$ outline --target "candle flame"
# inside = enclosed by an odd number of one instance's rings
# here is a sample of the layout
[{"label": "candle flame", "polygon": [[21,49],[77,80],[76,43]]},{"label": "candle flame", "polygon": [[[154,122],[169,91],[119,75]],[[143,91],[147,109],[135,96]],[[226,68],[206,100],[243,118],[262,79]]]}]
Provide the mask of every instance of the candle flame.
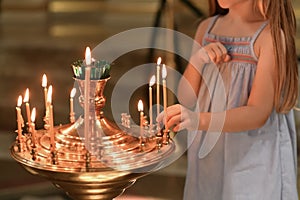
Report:
[{"label": "candle flame", "polygon": [[155,80],[155,75],[153,75],[150,80],[149,86],[152,87],[154,85],[156,78]]},{"label": "candle flame", "polygon": [[162,78],[165,79],[166,79],[167,75],[167,70],[165,64],[163,64],[162,71]]},{"label": "candle flame", "polygon": [[17,105],[19,108],[22,104],[22,98],[21,94],[18,98]]},{"label": "candle flame", "polygon": [[85,59],[86,65],[91,65],[92,60],[91,56],[91,52],[90,47],[86,47],[85,55]]},{"label": "candle flame", "polygon": [[157,65],[160,65],[162,61],[161,57],[159,57],[157,61]]},{"label": "candle flame", "polygon": [[34,124],[35,121],[36,115],[36,110],[35,106],[32,110],[31,115],[31,120]]},{"label": "candle flame", "polygon": [[25,92],[24,98],[23,102],[24,100],[24,104],[25,103],[29,102],[29,89],[27,88]]},{"label": "candle flame", "polygon": [[76,88],[74,88],[71,90],[70,97],[70,98],[74,98],[74,97],[76,93]]},{"label": "candle flame", "polygon": [[47,103],[50,103],[51,105],[52,101],[52,85],[50,85],[48,89],[47,98]]},{"label": "candle flame", "polygon": [[139,100],[138,105],[138,111],[141,112],[143,111],[143,104],[142,100]]},{"label": "candle flame", "polygon": [[43,88],[47,87],[47,78],[46,74],[43,74],[42,81],[42,87],[45,87]]}]

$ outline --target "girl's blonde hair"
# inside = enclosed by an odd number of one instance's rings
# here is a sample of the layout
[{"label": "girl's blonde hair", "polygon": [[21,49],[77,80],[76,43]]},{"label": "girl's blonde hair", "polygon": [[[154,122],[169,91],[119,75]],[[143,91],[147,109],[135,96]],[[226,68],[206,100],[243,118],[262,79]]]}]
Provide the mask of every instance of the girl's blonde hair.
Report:
[{"label": "girl's blonde hair", "polygon": [[[267,20],[269,20],[273,42],[274,49],[275,61],[277,72],[277,80],[275,91],[275,95],[274,99],[276,111],[281,113],[285,113],[292,109],[295,105],[297,101],[298,97],[298,71],[296,49],[295,45],[296,29],[296,20],[294,12],[292,5],[291,0],[255,0],[254,4],[255,8],[260,10]],[[216,0],[210,0],[210,15],[214,15],[218,14],[225,15],[229,10],[221,8]]]}]

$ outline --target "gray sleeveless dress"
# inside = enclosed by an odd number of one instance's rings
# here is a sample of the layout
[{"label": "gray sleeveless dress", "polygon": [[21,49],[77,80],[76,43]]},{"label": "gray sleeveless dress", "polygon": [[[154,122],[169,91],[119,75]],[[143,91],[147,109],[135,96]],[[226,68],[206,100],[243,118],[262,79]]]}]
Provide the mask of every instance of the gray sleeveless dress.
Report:
[{"label": "gray sleeveless dress", "polygon": [[[216,143],[207,144],[213,146],[209,153],[203,157],[199,157],[199,152],[202,145],[206,142],[212,142],[204,139],[210,132],[198,132],[191,142],[188,152],[188,166],[186,180],[184,199],[189,200],[298,200],[296,181],[297,168],[296,139],[296,135],[293,111],[286,114],[278,114],[274,110],[264,126],[258,129],[244,132],[230,133],[221,133]],[[213,42],[220,41],[227,48],[232,60],[228,63],[219,65],[218,68],[220,76],[214,76],[212,71],[209,70],[210,65],[205,65],[201,70],[202,76],[206,76],[206,83],[210,89],[210,92],[206,87],[201,87],[199,92],[200,110],[213,112],[221,110],[213,109],[220,103],[224,103],[224,110],[246,105],[251,89],[256,70],[257,63],[257,59],[254,53],[253,45],[258,36],[267,24],[267,22],[262,25],[252,37],[229,37],[214,35],[210,31],[218,18],[216,15],[212,20],[203,39],[203,45]],[[225,93],[225,98],[217,97],[220,80],[224,83]]]}]

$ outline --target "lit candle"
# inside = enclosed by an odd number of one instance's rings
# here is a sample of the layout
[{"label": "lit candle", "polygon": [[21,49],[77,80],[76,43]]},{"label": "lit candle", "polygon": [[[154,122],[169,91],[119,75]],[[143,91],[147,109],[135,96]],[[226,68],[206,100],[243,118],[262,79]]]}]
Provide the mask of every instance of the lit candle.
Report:
[{"label": "lit candle", "polygon": [[166,82],[167,72],[165,64],[163,64],[162,71],[162,77],[163,81],[162,79],[163,85],[163,104],[165,116],[165,129],[168,130],[167,123],[166,125],[167,115],[167,91]]},{"label": "lit candle", "polygon": [[153,75],[150,80],[149,85],[149,108],[150,124],[150,131],[152,130],[153,122],[153,114],[152,105],[153,104],[152,100],[153,102],[152,97],[152,86],[154,85],[155,81],[155,76]]},{"label": "lit candle", "polygon": [[74,114],[75,116],[74,109],[74,104],[73,99],[76,93],[76,88],[74,88],[71,90],[70,97],[70,122],[73,123],[75,122],[75,118]]},{"label": "lit candle", "polygon": [[29,89],[27,88],[25,92],[24,98],[23,102],[24,101],[26,108],[27,117],[28,125],[30,126],[31,121],[30,116],[31,118],[30,114],[31,116],[30,112],[29,97]]},{"label": "lit candle", "polygon": [[85,53],[85,60],[86,64],[85,71],[85,75],[84,94],[84,128],[85,144],[88,149],[89,147],[89,114],[90,106],[89,102],[90,86],[90,72],[91,68],[90,66],[92,61],[91,57],[91,51],[89,47],[87,47]]},{"label": "lit candle", "polygon": [[156,104],[157,102],[157,116],[159,115],[160,111],[160,65],[162,60],[160,56],[157,61],[157,69],[156,82],[157,92],[156,90],[157,95],[156,96],[157,100]]},{"label": "lit candle", "polygon": [[55,150],[55,138],[53,117],[53,113],[52,96],[52,85],[50,85],[48,89],[47,98],[47,105],[49,113],[49,125],[50,141],[51,147],[50,145],[50,150],[53,151]]},{"label": "lit candle", "polygon": [[42,80],[42,86],[44,89],[44,95],[45,107],[47,107],[47,92],[48,94],[47,87],[47,77],[44,73],[43,75]]},{"label": "lit candle", "polygon": [[21,142],[22,136],[22,127],[24,122],[23,119],[21,112],[21,108],[20,108],[22,104],[22,96],[20,95],[17,102],[17,108],[16,106],[17,116],[17,121],[18,129],[17,134],[18,132],[18,138],[19,142]]},{"label": "lit candle", "polygon": [[87,66],[90,66],[92,61],[92,59],[90,47],[86,47],[85,56],[85,61]]},{"label": "lit candle", "polygon": [[142,139],[143,133],[143,127],[144,115],[143,108],[143,104],[142,100],[139,100],[138,105],[138,110],[140,113],[140,135]]},{"label": "lit candle", "polygon": [[53,88],[51,84],[48,89],[47,95],[47,99],[46,104],[48,106],[52,104],[52,92]]},{"label": "lit candle", "polygon": [[31,122],[30,127],[31,125],[32,142],[32,147],[35,148],[36,146],[36,137],[35,122],[36,114],[36,110],[35,106],[32,110],[31,115]]}]

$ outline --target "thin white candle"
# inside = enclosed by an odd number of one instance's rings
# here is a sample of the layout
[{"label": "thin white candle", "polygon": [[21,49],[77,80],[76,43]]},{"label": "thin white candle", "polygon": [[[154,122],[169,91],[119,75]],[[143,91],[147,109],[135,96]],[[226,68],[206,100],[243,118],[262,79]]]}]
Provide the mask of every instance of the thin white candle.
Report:
[{"label": "thin white candle", "polygon": [[90,47],[86,47],[85,56],[85,61],[87,66],[90,66],[92,61],[92,59]]},{"label": "thin white candle", "polygon": [[31,121],[30,116],[31,118],[30,114],[31,116],[30,112],[29,97],[29,89],[27,88],[25,92],[24,98],[23,102],[24,101],[26,109],[27,117],[28,125],[30,126]]},{"label": "thin white candle", "polygon": [[156,87],[157,87],[156,92],[157,94],[156,93],[157,112],[157,116],[159,115],[160,111],[160,65],[162,60],[160,56],[157,61],[157,65],[156,70],[157,71],[156,78]]},{"label": "thin white candle", "polygon": [[47,107],[47,92],[48,94],[47,87],[47,77],[44,73],[43,75],[42,80],[42,86],[44,89],[44,94],[45,108]]},{"label": "thin white candle", "polygon": [[143,108],[143,104],[142,100],[139,100],[138,105],[138,110],[140,113],[140,135],[142,139],[143,133],[143,127],[144,115]]},{"label": "thin white candle", "polygon": [[55,137],[54,126],[53,111],[53,107],[52,103],[49,107],[49,115],[51,116],[49,121],[50,123],[50,130],[49,128],[50,134],[51,150],[51,151],[55,151]]},{"label": "thin white candle", "polygon": [[21,142],[22,136],[22,128],[24,121],[23,123],[23,118],[21,112],[21,108],[20,108],[22,104],[22,96],[20,95],[17,102],[16,113],[17,111],[17,122],[18,128],[17,132],[18,134],[18,138],[19,142]]},{"label": "thin white candle", "polygon": [[76,93],[76,88],[74,88],[71,90],[70,97],[70,122],[73,123],[75,122],[75,118],[74,114],[75,116],[74,109],[74,101],[73,99]]},{"label": "thin white candle", "polygon": [[167,72],[165,64],[163,64],[162,71],[162,77],[163,81],[162,79],[163,85],[163,104],[165,116],[165,129],[168,130],[167,123],[166,125],[167,113],[167,91],[166,82]]},{"label": "thin white candle", "polygon": [[149,112],[150,120],[149,118],[150,122],[150,131],[152,130],[153,124],[153,110],[152,106],[153,102],[152,93],[152,87],[155,83],[155,76],[153,75],[150,80],[149,85]]},{"label": "thin white candle", "polygon": [[89,47],[87,47],[85,53],[85,60],[86,64],[85,71],[85,75],[84,94],[84,128],[85,144],[88,149],[89,149],[89,115],[90,105],[89,101],[90,87],[90,72],[91,68],[90,66],[92,61],[91,57],[91,52]]},{"label": "thin white candle", "polygon": [[32,110],[31,115],[31,122],[30,127],[31,125],[32,142],[32,147],[35,148],[36,146],[36,137],[35,122],[36,114],[36,110],[35,106]]},{"label": "thin white candle", "polygon": [[51,105],[52,103],[52,94],[53,88],[51,84],[48,89],[47,98],[47,106]]},{"label": "thin white candle", "polygon": [[49,125],[50,141],[51,147],[50,145],[50,150],[53,151],[55,150],[55,137],[54,126],[53,113],[52,96],[52,85],[50,85],[48,89],[47,98],[47,105],[49,113]]}]

